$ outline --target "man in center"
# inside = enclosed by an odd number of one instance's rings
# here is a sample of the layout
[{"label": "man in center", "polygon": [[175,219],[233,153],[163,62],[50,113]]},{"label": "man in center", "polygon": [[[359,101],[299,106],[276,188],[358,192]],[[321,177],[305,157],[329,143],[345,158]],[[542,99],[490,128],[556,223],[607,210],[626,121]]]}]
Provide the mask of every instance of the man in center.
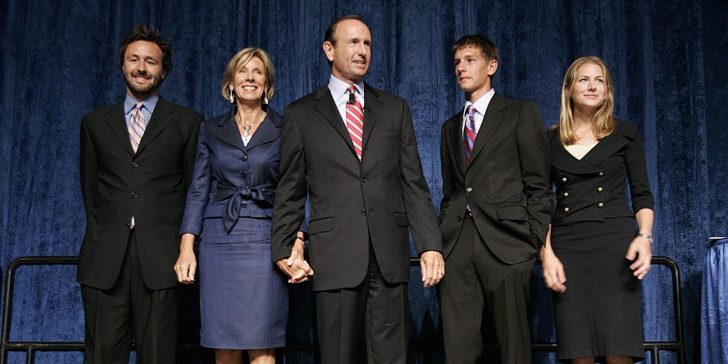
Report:
[{"label": "man in center", "polygon": [[531,362],[530,334],[528,320],[529,283],[537,252],[537,247],[544,242],[554,202],[549,183],[549,148],[538,109],[534,103],[511,99],[498,95],[492,87],[492,79],[498,68],[498,50],[490,40],[478,35],[470,35],[457,40],[452,50],[456,79],[466,98],[466,103],[441,128],[441,153],[443,192],[440,221],[448,273],[439,286],[446,358],[449,364],[481,363],[483,354],[483,332],[494,334],[500,351],[501,363],[518,364]]},{"label": "man in center", "polygon": [[422,281],[426,287],[436,285],[445,273],[441,247],[441,238],[428,188],[422,170],[410,110],[403,99],[378,90],[363,82],[371,60],[371,32],[362,19],[356,16],[345,16],[334,21],[327,30],[322,48],[332,68],[329,84],[287,106],[282,130],[280,176],[273,213],[272,255],[274,262],[296,282],[303,272],[298,262],[303,253],[301,243],[295,243],[297,230],[303,217],[307,196],[310,202],[309,233],[311,270],[306,269],[304,279],[311,276],[316,297],[318,334],[322,363],[356,363],[360,333],[364,330],[368,363],[406,363],[407,345],[407,283],[410,277],[408,232],[411,232],[421,259]]}]

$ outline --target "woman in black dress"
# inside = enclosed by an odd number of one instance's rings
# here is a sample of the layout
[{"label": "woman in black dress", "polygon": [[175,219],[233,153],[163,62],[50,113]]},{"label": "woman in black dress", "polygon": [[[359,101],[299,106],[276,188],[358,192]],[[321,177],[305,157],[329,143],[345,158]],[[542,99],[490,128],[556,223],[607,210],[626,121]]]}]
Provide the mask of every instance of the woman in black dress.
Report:
[{"label": "woman in black dress", "polygon": [[[633,359],[645,357],[642,345],[641,281],[649,271],[652,254],[653,198],[650,190],[641,138],[635,125],[613,118],[613,85],[610,73],[602,60],[596,57],[583,57],[574,61],[566,72],[562,89],[560,123],[548,132],[552,155],[552,181],[556,189],[557,205],[547,239],[541,251],[545,283],[554,293],[556,325],[559,348],[559,359],[571,359],[573,363],[593,363],[596,357],[606,357],[607,363],[631,363]],[[626,196],[628,184],[631,201],[631,207]]]}]

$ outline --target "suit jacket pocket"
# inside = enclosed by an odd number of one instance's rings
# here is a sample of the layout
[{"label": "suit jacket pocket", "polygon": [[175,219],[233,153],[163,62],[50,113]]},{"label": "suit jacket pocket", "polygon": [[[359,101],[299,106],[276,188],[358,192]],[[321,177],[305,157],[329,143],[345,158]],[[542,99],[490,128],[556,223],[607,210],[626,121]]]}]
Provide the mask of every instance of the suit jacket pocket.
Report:
[{"label": "suit jacket pocket", "polygon": [[326,218],[322,218],[310,221],[308,225],[308,234],[313,235],[334,230],[335,225],[333,217],[328,217]]},{"label": "suit jacket pocket", "polygon": [[525,207],[518,205],[508,205],[504,206],[497,206],[496,209],[497,216],[499,220],[520,221],[528,221],[528,215]]},{"label": "suit jacket pocket", "polygon": [[402,227],[408,227],[408,218],[406,213],[394,213],[394,217],[396,225]]}]

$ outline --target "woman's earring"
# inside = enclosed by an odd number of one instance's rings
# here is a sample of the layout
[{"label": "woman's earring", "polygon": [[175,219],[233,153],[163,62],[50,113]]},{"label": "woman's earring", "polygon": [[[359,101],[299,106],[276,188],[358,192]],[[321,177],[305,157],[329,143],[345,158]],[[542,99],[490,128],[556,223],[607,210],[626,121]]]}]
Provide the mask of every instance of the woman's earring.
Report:
[{"label": "woman's earring", "polygon": [[264,95],[262,103],[264,105],[268,105],[269,103],[269,101],[267,97],[267,91],[264,90]]},{"label": "woman's earring", "polygon": [[233,91],[232,89],[228,90],[230,91],[230,95],[229,99],[231,104],[235,103],[235,99],[234,96]]}]

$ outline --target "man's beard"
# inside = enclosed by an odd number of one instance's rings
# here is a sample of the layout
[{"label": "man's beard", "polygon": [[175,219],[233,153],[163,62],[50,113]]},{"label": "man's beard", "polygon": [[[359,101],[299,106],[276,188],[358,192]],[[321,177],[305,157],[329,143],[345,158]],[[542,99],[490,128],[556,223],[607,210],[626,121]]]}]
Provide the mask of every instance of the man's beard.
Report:
[{"label": "man's beard", "polygon": [[[162,81],[160,78],[149,77],[148,73],[143,74],[138,72],[133,72],[125,75],[124,79],[127,87],[134,96],[141,99],[148,97],[157,93]],[[147,77],[151,82],[146,86],[139,86],[133,83],[130,79],[135,76]]]}]

